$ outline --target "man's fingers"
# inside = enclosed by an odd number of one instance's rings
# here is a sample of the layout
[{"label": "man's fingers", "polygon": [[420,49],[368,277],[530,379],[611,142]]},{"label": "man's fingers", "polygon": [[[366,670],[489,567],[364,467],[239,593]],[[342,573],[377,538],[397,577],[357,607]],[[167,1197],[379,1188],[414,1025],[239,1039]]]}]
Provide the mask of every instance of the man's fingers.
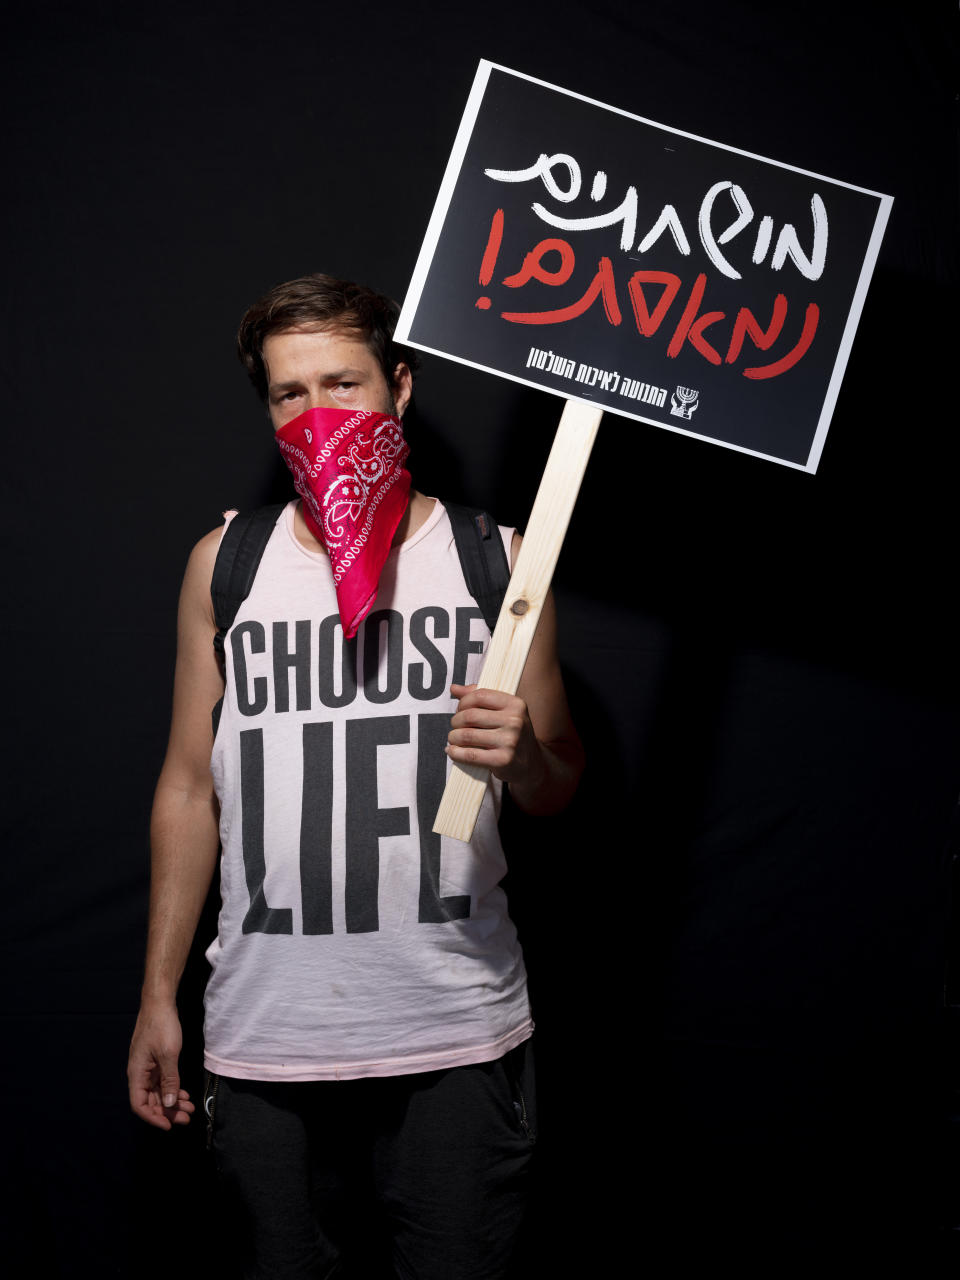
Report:
[{"label": "man's fingers", "polygon": [[468,710],[515,711],[522,716],[526,711],[526,704],[515,695],[496,690],[482,688],[475,685],[467,686],[451,684],[451,695],[459,700],[458,715]]},{"label": "man's fingers", "polygon": [[135,1115],[152,1126],[167,1130],[171,1128],[171,1121],[164,1113],[161,1107],[159,1095],[153,1091],[131,1089],[130,1096],[131,1108]]},{"label": "man's fingers", "polygon": [[507,712],[480,707],[472,707],[465,710],[456,712],[451,719],[451,725],[453,729],[473,728],[483,730],[494,730],[504,727],[518,729],[522,726],[523,721],[521,716]]},{"label": "man's fingers", "polygon": [[519,758],[523,751],[524,735],[532,732],[525,702],[515,695],[476,686],[454,684],[450,685],[452,695],[458,699],[458,709],[451,718],[451,727],[445,749],[447,755],[457,763],[477,765],[490,769],[498,778],[506,779],[520,767]]},{"label": "man's fingers", "polygon": [[188,1092],[180,1088],[176,1093],[174,1104],[168,1105],[164,1100],[164,1096],[156,1091],[131,1092],[131,1106],[135,1114],[152,1126],[169,1131],[173,1125],[186,1125],[195,1111],[195,1104],[190,1101]]},{"label": "man's fingers", "polygon": [[501,725],[486,728],[474,726],[463,726],[452,730],[448,735],[448,744],[456,746],[466,746],[490,749],[501,747],[511,749],[516,746],[519,739],[519,728]]},{"label": "man's fingers", "polygon": [[498,690],[487,689],[474,685],[466,686],[451,684],[451,695],[457,699],[462,707],[480,706],[498,709],[503,707],[515,700],[515,696]]},{"label": "man's fingers", "polygon": [[160,1091],[163,1107],[168,1110],[176,1105],[180,1094],[180,1083],[176,1058],[159,1057],[160,1077]]},{"label": "man's fingers", "polygon": [[460,763],[478,765],[493,770],[506,768],[511,762],[513,754],[509,749],[497,747],[483,748],[449,745],[444,749],[450,758]]}]

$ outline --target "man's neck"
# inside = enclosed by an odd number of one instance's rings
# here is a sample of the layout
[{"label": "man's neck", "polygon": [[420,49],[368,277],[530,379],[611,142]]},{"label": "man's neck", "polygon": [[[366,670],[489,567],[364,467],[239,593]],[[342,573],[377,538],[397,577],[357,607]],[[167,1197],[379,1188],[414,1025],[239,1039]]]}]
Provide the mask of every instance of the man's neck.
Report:
[{"label": "man's neck", "polygon": [[[411,488],[407,505],[393,537],[391,545],[398,546],[416,533],[428,519],[435,505],[435,499],[426,496]],[[305,522],[302,511],[302,505],[298,503],[295,514],[294,528],[297,539],[303,546],[312,551],[324,550],[323,544],[311,533]]]},{"label": "man's neck", "polygon": [[434,508],[436,500],[426,496],[411,488],[408,502],[403,515],[394,534],[391,545],[396,547],[414,535],[430,516]]}]

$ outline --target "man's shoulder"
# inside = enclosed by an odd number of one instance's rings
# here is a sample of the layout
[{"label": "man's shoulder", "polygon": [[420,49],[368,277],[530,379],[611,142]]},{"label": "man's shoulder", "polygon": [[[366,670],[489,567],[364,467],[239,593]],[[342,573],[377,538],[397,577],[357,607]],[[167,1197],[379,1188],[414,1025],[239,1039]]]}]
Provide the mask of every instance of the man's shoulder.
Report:
[{"label": "man's shoulder", "polygon": [[209,588],[223,532],[223,526],[221,525],[211,530],[198,541],[191,550],[187,566],[187,577],[205,582],[207,588]]}]

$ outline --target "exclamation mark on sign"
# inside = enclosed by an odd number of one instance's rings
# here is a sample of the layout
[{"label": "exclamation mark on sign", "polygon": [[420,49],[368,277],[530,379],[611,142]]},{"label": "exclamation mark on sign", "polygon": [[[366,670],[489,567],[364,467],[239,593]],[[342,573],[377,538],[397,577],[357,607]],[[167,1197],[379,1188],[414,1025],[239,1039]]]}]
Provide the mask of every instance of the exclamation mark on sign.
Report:
[{"label": "exclamation mark on sign", "polygon": [[[504,209],[498,209],[493,216],[488,240],[481,264],[479,276],[479,283],[483,286],[489,285],[493,275],[502,241],[504,224]],[[486,296],[480,296],[477,300],[475,305],[479,309],[485,310],[491,308],[491,299]]]}]

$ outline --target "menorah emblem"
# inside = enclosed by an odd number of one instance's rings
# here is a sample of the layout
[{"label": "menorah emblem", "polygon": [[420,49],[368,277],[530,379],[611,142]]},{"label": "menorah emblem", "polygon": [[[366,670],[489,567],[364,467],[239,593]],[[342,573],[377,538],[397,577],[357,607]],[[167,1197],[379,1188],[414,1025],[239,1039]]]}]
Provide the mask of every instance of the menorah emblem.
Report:
[{"label": "menorah emblem", "polygon": [[699,390],[678,386],[671,396],[671,414],[687,420],[691,418],[698,406]]}]

